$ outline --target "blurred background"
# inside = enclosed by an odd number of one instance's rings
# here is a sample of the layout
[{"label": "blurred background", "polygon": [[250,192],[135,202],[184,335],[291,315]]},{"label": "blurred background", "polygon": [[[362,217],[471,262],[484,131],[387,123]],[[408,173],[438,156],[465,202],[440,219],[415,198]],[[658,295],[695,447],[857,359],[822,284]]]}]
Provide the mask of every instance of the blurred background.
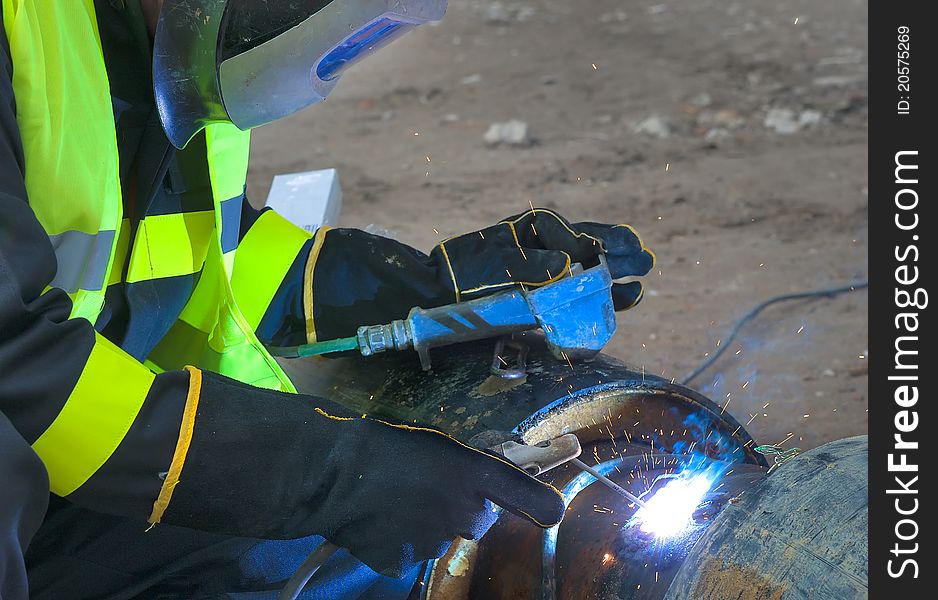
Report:
[{"label": "blurred background", "polygon": [[[328,101],[254,133],[248,196],[261,203],[275,174],[335,167],[344,192],[341,226],[376,228],[426,252],[441,238],[480,228],[534,205],[556,209],[572,221],[627,222],[634,226],[659,259],[647,278],[644,302],[619,317],[619,333],[606,351],[632,366],[680,380],[721,346],[730,328],[748,309],[774,295],[837,286],[867,279],[867,6],[864,0],[729,1],[725,0],[524,0],[518,1],[452,0],[444,22],[410,34],[348,72]],[[776,304],[744,328],[722,357],[692,384],[743,422],[759,442],[811,448],[829,440],[867,432],[867,294],[859,291],[834,298]]]}]

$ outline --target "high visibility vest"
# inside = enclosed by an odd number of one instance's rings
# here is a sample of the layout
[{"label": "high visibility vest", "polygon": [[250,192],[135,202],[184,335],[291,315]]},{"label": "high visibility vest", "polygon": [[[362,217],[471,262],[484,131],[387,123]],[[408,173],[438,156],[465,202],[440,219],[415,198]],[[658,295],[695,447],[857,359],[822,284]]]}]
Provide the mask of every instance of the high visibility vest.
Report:
[{"label": "high visibility vest", "polygon": [[210,125],[205,132],[214,211],[148,217],[138,224],[132,245],[128,220],[123,218],[116,133],[109,84],[92,0],[2,0],[3,20],[11,51],[18,122],[25,154],[25,183],[31,208],[49,236],[59,265],[51,285],[67,292],[74,302],[70,318],[82,318],[94,323],[102,309],[107,285],[120,282],[126,252],[130,251],[126,282],[203,272],[177,321],[142,364],[99,334],[82,373],[63,410],[32,446],[46,464],[55,493],[65,496],[83,484],[114,452],[135,418],[157,372],[194,365],[253,385],[294,392],[291,382],[254,333],[288,269],[310,235],[270,210],[262,214],[239,244],[238,236],[248,160],[249,134],[226,124]]}]

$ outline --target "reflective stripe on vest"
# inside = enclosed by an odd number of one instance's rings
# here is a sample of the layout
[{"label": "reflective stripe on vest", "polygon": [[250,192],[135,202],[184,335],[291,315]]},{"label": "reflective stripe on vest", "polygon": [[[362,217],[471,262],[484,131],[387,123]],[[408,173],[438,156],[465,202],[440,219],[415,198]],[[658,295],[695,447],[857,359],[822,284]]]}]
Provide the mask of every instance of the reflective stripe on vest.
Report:
[{"label": "reflective stripe on vest", "polygon": [[215,225],[214,211],[199,211],[195,212],[150,216],[143,219],[138,227],[125,279],[127,283],[196,273],[202,268],[213,233]]},{"label": "reflective stripe on vest", "polygon": [[131,426],[145,399],[154,378],[153,373],[101,335],[96,333],[95,342],[84,368],[64,407],[53,422],[31,446],[45,464],[50,478],[51,490],[58,495],[64,496],[74,491],[98,470],[115,450]]},{"label": "reflective stripe on vest", "polygon": [[115,231],[100,231],[94,235],[80,231],[72,230],[49,236],[56,255],[57,265],[57,272],[50,285],[71,293],[81,290],[96,291],[102,290],[104,286],[110,254],[114,245]]},{"label": "reflective stripe on vest", "polygon": [[231,281],[231,286],[241,312],[252,329],[256,330],[260,323],[280,285],[306,241],[313,235],[294,225],[272,210],[264,211],[252,226],[239,246]]},{"label": "reflective stripe on vest", "polygon": [[67,291],[73,300],[71,317],[83,317],[93,322],[101,308],[122,209],[115,127],[110,93],[92,0],[2,0],[4,24],[13,64],[13,86],[17,103],[17,121],[22,140],[25,162],[25,180],[30,206],[52,241],[59,263],[53,285]]}]

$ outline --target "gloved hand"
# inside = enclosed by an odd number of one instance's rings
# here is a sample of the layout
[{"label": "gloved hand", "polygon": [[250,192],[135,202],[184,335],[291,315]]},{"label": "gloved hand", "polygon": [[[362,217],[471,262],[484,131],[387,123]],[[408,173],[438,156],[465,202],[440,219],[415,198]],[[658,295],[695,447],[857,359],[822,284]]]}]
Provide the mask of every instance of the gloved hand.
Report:
[{"label": "gloved hand", "polygon": [[202,380],[192,436],[183,467],[161,522],[226,534],[269,539],[302,537],[316,533],[344,548],[379,573],[397,578],[421,561],[441,556],[456,536],[479,539],[497,519],[492,502],[537,525],[547,527],[559,523],[565,509],[558,491],[534,478],[502,458],[470,447],[429,428],[397,425],[349,414],[347,410],[320,398],[261,390],[205,371]]},{"label": "gloved hand", "polygon": [[[393,240],[350,229],[329,230],[311,260],[312,269],[311,312],[306,321],[314,323],[317,340],[325,340],[353,335],[359,326],[384,323],[404,317],[414,305],[428,308],[471,299],[517,286],[538,287],[564,276],[572,263],[581,263],[587,268],[596,265],[599,255],[604,254],[613,279],[645,275],[654,265],[655,255],[644,247],[636,232],[628,225],[607,225],[587,222],[572,224],[553,211],[537,207],[484,229],[445,240],[427,255]],[[614,284],[612,293],[616,311],[634,307],[642,299],[642,283],[634,281]]]}]

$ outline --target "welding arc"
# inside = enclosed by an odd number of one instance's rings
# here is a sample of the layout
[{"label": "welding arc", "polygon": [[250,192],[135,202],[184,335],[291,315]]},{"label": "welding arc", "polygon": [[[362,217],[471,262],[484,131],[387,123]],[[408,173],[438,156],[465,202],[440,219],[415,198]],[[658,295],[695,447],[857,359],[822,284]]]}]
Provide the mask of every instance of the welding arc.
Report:
[{"label": "welding arc", "polygon": [[869,288],[869,281],[862,281],[840,287],[780,295],[768,299],[752,309],[736,322],[720,348],[692,372],[683,379],[682,385],[687,385],[705,371],[719,359],[730,345],[744,325],[755,317],[764,309],[776,303],[792,300],[817,298],[826,297],[830,298],[841,294]]},{"label": "welding arc", "polygon": [[643,501],[620,486],[585,463],[575,457],[571,462],[580,469],[587,472],[596,478],[597,480],[632,502],[643,508],[647,506]]}]

